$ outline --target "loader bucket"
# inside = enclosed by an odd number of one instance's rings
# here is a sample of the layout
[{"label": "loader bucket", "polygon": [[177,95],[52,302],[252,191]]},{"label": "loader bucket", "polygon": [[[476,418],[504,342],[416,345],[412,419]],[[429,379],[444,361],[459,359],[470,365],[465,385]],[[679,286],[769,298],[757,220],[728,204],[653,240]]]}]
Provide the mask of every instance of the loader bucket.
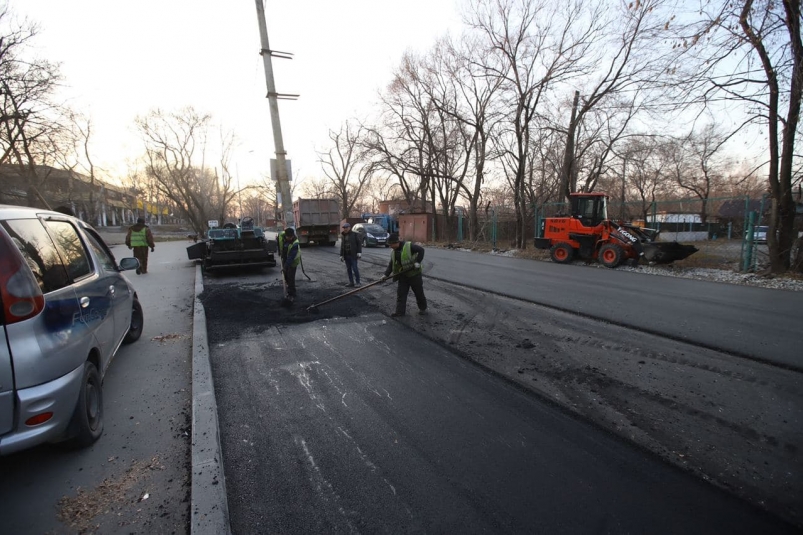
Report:
[{"label": "loader bucket", "polygon": [[678,260],[683,260],[699,250],[691,245],[684,245],[674,241],[672,242],[655,242],[642,244],[643,247],[644,259],[651,263],[660,264],[668,264]]}]

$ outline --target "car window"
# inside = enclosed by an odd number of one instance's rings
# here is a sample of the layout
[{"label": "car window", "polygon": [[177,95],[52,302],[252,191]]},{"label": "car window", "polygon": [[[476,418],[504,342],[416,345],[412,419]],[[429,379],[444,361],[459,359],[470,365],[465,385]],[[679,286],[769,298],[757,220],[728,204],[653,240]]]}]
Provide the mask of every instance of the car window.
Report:
[{"label": "car window", "polygon": [[12,220],[1,222],[19,249],[33,273],[43,293],[48,293],[63,288],[70,284],[70,279],[62,258],[46,230],[38,219],[26,219],[22,220]]},{"label": "car window", "polygon": [[72,280],[76,280],[91,274],[91,267],[88,256],[74,226],[69,221],[47,221],[46,225],[53,235],[56,243],[60,250],[65,256],[65,263],[69,274]]},{"label": "car window", "polygon": [[103,268],[108,271],[116,271],[116,263],[111,253],[99,237],[97,237],[93,231],[89,231],[89,229],[85,229],[87,237],[87,243],[94,252]]}]

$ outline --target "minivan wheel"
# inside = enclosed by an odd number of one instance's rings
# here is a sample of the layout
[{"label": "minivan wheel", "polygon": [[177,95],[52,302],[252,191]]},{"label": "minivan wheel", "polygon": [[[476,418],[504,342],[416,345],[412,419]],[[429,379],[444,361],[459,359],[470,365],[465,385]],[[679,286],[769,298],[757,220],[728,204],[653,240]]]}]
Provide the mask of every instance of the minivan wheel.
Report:
[{"label": "minivan wheel", "polygon": [[129,330],[123,341],[124,344],[129,344],[134,342],[140,338],[144,325],[144,314],[140,303],[136,297],[133,301],[131,321]]},{"label": "minivan wheel", "polygon": [[83,379],[78,401],[68,428],[68,439],[61,444],[68,448],[82,448],[91,445],[103,434],[103,406],[102,385],[100,375],[94,364],[88,361],[84,365]]}]

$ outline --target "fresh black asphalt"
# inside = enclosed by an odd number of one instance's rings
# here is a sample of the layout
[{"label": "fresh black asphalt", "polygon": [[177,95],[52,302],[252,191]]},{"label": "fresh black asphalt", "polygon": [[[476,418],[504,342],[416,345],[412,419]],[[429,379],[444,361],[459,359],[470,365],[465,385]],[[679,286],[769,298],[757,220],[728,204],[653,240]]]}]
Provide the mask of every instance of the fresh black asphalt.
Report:
[{"label": "fresh black asphalt", "polygon": [[[219,337],[210,331],[210,349],[217,397],[232,533],[434,532],[443,533],[784,533],[788,527],[736,499],[678,470],[492,375],[379,314],[370,311],[363,316],[243,329],[238,336]],[[215,308],[213,298],[205,300],[206,309]]]}]

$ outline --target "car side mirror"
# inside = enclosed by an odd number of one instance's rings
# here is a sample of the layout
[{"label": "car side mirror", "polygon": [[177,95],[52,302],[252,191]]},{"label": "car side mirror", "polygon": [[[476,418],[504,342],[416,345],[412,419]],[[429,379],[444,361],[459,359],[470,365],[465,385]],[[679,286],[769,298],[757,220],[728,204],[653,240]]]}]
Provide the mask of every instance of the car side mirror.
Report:
[{"label": "car side mirror", "polygon": [[138,269],[140,266],[139,260],[130,256],[129,258],[124,258],[119,262],[120,271],[133,270]]}]

